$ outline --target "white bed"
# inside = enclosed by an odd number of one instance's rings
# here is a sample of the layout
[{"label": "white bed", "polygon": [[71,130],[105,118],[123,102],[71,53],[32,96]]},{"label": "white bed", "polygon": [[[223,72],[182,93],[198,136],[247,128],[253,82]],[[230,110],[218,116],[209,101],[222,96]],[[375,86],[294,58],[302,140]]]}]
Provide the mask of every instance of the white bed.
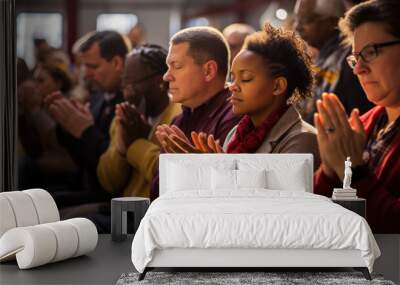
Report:
[{"label": "white bed", "polygon": [[332,202],[327,198],[312,193],[313,157],[308,154],[242,154],[238,155],[192,154],[165,154],[160,156],[160,197],[151,204],[136,233],[132,245],[132,262],[143,278],[147,270],[157,267],[235,267],[239,268],[270,267],[346,267],[362,268],[366,278],[371,278],[368,273],[372,271],[374,260],[381,254],[367,222],[360,216]]}]

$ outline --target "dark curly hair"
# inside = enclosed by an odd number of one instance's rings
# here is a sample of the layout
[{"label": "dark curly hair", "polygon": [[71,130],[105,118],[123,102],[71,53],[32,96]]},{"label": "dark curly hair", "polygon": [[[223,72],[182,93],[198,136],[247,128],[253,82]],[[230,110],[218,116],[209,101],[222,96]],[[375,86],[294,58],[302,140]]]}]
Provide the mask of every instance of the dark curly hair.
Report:
[{"label": "dark curly hair", "polygon": [[146,44],[137,48],[132,52],[135,53],[140,53],[140,61],[144,64],[148,66],[153,72],[159,72],[160,74],[164,74],[167,70],[168,68],[166,64],[167,50],[162,47],[158,45],[152,44]]},{"label": "dark curly hair", "polygon": [[267,23],[261,31],[254,33],[246,38],[243,48],[253,52],[263,57],[268,64],[269,71],[272,76],[277,77],[282,76],[286,78],[288,86],[285,95],[288,103],[292,104],[307,97],[310,97],[314,81],[311,59],[307,53],[307,47],[304,41],[297,35],[293,32],[279,28],[275,28]]}]

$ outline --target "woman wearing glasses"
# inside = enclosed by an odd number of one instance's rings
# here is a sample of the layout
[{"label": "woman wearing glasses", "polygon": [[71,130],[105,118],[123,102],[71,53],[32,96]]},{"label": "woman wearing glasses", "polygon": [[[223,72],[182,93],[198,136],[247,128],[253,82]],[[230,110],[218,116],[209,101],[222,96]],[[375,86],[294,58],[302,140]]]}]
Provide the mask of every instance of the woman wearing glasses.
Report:
[{"label": "woman wearing glasses", "polygon": [[357,76],[369,100],[378,105],[360,118],[358,109],[353,110],[348,119],[342,105],[334,94],[323,94],[322,99],[316,102],[318,111],[313,118],[318,131],[318,140],[322,163],[314,178],[316,193],[331,196],[333,187],[341,187],[340,182],[344,174],[344,162],[349,155],[353,165],[353,178],[352,187],[358,189],[358,196],[367,199],[367,219],[374,233],[400,233],[400,76],[400,0],[374,0],[357,5],[350,10],[340,24],[341,30],[345,34],[352,44],[353,52],[348,58],[348,62]]}]

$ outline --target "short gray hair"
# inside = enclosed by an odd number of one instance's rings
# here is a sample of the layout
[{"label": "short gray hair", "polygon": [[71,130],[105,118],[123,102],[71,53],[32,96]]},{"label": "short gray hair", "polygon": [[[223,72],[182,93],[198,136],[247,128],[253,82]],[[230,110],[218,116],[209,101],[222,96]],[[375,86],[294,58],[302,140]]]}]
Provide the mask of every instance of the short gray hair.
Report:
[{"label": "short gray hair", "polygon": [[343,16],[346,10],[343,0],[316,0],[315,9],[315,13],[319,15],[336,17],[338,18]]},{"label": "short gray hair", "polygon": [[188,52],[197,64],[202,64],[209,60],[213,60],[217,63],[218,69],[218,74],[225,80],[229,71],[230,51],[227,43],[221,32],[214,28],[208,27],[193,27],[184,29],[178,32],[171,38],[170,43],[172,45],[183,43],[189,43],[189,48]]},{"label": "short gray hair", "polygon": [[222,34],[226,37],[234,33],[238,33],[246,36],[251,34],[255,32],[255,29],[251,26],[247,24],[239,23],[233,23],[224,28]]}]

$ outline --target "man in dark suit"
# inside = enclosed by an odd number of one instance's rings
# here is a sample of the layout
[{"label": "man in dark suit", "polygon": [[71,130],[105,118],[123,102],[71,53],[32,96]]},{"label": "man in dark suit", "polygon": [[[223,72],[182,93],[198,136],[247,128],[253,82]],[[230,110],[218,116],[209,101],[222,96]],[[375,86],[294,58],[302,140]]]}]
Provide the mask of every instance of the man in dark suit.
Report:
[{"label": "man in dark suit", "polygon": [[102,31],[93,34],[81,44],[80,49],[84,70],[85,79],[97,86],[103,93],[91,94],[89,101],[86,105],[70,100],[59,93],[52,94],[46,97],[45,102],[51,115],[58,122],[57,137],[60,143],[64,145],[79,167],[81,176],[80,191],[74,191],[66,193],[53,193],[59,208],[84,203],[98,201],[107,201],[110,197],[104,194],[98,181],[96,173],[97,164],[100,156],[107,149],[109,142],[109,128],[115,112],[115,105],[123,101],[123,96],[121,90],[121,83],[125,57],[129,49],[124,39],[119,33],[111,31]]}]

